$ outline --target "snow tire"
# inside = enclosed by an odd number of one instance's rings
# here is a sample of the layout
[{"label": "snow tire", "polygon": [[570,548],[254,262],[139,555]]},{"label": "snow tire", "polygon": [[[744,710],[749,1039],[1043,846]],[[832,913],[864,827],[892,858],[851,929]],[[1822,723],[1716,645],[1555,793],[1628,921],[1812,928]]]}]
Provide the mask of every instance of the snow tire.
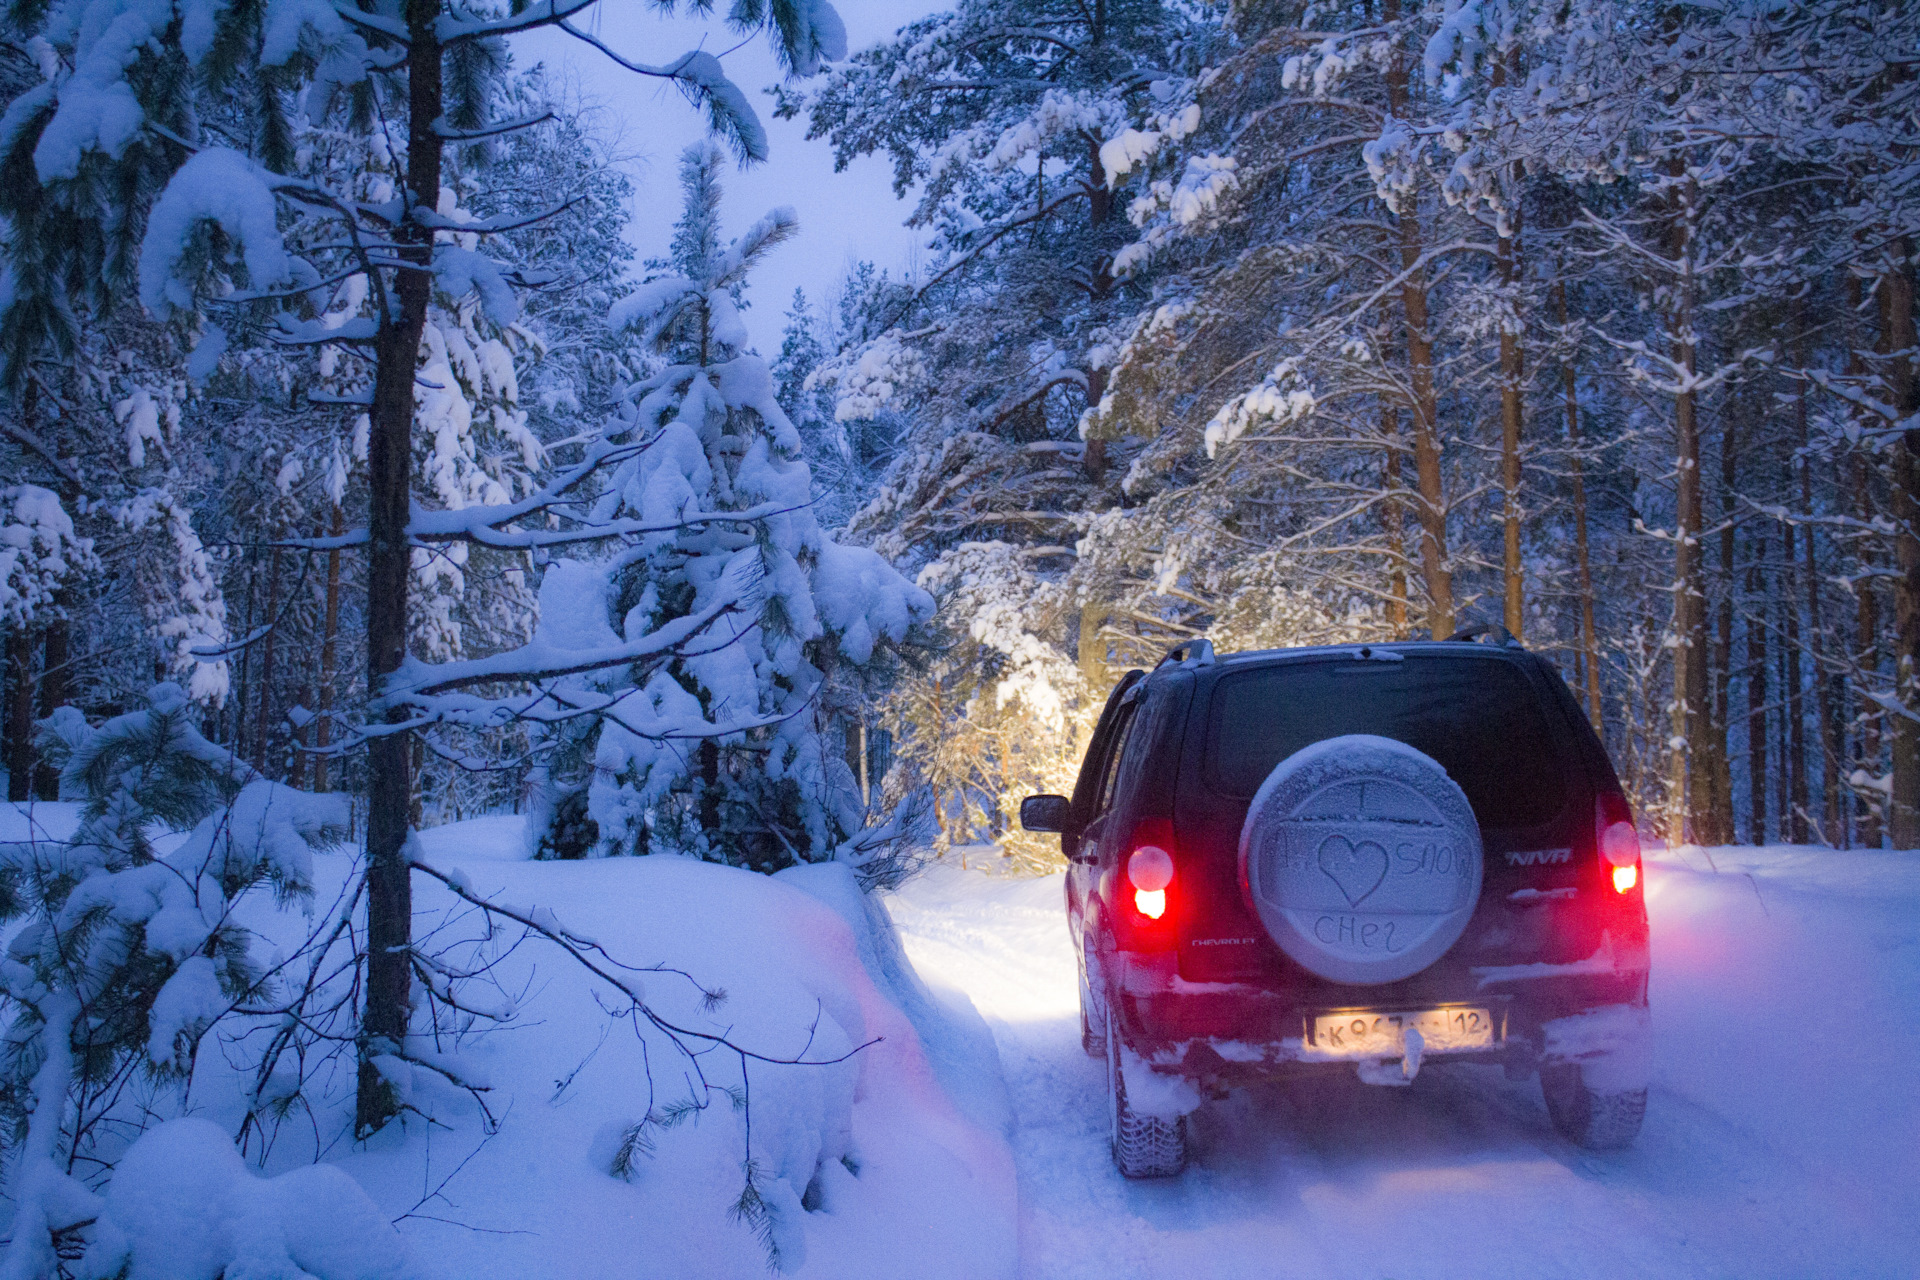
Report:
[{"label": "snow tire", "polygon": [[1111,1003],[1106,1001],[1105,1040],[1110,1098],[1111,1148],[1116,1168],[1128,1179],[1171,1177],[1180,1174],[1188,1163],[1187,1117],[1146,1116],[1134,1112],[1127,1098],[1124,1073],[1121,1067],[1121,1042],[1113,1018]]},{"label": "snow tire", "polygon": [[1599,1092],[1586,1085],[1583,1068],[1577,1062],[1542,1066],[1539,1076],[1547,1110],[1556,1130],[1571,1143],[1589,1150],[1619,1150],[1632,1146],[1643,1124],[1647,1098],[1646,1088],[1610,1093]]}]

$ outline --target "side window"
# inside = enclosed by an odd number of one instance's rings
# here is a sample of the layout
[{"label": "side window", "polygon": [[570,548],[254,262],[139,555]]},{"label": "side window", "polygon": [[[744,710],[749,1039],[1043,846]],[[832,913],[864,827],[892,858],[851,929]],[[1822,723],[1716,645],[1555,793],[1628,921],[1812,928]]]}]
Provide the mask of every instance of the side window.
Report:
[{"label": "side window", "polygon": [[1082,764],[1072,796],[1072,809],[1077,825],[1084,825],[1092,820],[1100,808],[1099,802],[1114,759],[1114,747],[1121,727],[1131,708],[1121,706],[1121,699],[1145,674],[1136,670],[1126,673],[1110,693]]},{"label": "side window", "polygon": [[1095,812],[1096,816],[1106,813],[1112,806],[1121,765],[1137,719],[1139,699],[1120,708],[1120,719],[1116,725],[1112,745],[1106,760]]}]

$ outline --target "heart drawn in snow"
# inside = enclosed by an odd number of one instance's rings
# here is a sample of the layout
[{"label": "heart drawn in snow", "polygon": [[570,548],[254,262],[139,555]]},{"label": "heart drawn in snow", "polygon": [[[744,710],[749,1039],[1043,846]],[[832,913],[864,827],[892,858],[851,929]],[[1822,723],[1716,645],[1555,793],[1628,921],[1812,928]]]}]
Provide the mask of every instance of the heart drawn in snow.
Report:
[{"label": "heart drawn in snow", "polygon": [[1364,840],[1356,846],[1345,837],[1335,834],[1324,839],[1318,848],[1318,862],[1322,871],[1335,882],[1351,905],[1356,908],[1383,882],[1389,867],[1388,854],[1382,846],[1374,842]]}]

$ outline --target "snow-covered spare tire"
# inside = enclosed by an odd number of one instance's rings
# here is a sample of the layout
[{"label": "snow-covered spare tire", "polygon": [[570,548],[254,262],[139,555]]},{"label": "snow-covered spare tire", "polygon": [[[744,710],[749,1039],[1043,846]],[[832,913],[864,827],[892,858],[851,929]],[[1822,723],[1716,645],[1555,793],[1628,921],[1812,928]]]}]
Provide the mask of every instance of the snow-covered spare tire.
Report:
[{"label": "snow-covered spare tire", "polygon": [[1480,830],[1466,796],[1437,761],[1404,743],[1372,735],[1346,735],[1307,746],[1276,765],[1253,799],[1240,838],[1241,873],[1256,911],[1276,944],[1305,969],[1336,982],[1369,985],[1397,981],[1426,969],[1457,941],[1476,907],[1484,871]]}]

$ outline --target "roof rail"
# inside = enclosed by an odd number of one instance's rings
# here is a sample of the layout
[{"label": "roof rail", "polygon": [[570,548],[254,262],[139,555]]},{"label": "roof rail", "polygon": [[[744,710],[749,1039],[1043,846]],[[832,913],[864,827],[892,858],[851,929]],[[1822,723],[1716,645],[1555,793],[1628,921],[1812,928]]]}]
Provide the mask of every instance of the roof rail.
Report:
[{"label": "roof rail", "polygon": [[1156,665],[1155,671],[1171,662],[1187,662],[1197,666],[1212,665],[1216,659],[1215,651],[1209,640],[1202,638],[1196,638],[1176,645],[1168,651]]},{"label": "roof rail", "polygon": [[1455,632],[1449,639],[1458,642],[1483,642],[1489,639],[1503,647],[1523,649],[1524,645],[1503,624],[1482,622],[1470,625]]}]

